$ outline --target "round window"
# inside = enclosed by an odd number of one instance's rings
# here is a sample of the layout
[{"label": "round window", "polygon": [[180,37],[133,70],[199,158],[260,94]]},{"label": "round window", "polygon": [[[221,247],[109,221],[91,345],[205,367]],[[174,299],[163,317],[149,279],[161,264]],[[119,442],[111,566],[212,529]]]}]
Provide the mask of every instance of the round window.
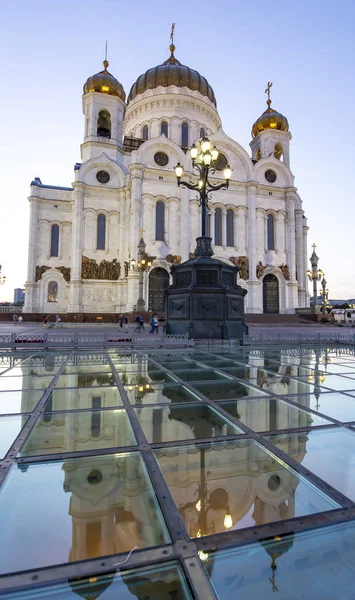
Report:
[{"label": "round window", "polygon": [[87,478],[89,484],[93,485],[97,485],[101,482],[103,478],[102,473],[98,470],[94,470],[90,472]]},{"label": "round window", "polygon": [[97,180],[102,184],[104,184],[108,183],[110,179],[110,175],[105,171],[101,170],[96,175]]},{"label": "round window", "polygon": [[219,153],[218,157],[215,164],[215,169],[218,171],[223,171],[226,167],[228,163],[227,159],[225,155],[221,153]]},{"label": "round window", "polygon": [[279,476],[277,475],[272,475],[268,481],[268,486],[271,491],[276,491],[279,487],[281,483],[281,480]]},{"label": "round window", "polygon": [[155,152],[154,159],[155,163],[160,166],[165,166],[168,164],[169,160],[169,159],[166,153],[162,152],[157,152],[156,154]]},{"label": "round window", "polygon": [[267,169],[265,173],[265,179],[270,183],[274,183],[276,180],[277,176],[275,172],[271,169]]}]

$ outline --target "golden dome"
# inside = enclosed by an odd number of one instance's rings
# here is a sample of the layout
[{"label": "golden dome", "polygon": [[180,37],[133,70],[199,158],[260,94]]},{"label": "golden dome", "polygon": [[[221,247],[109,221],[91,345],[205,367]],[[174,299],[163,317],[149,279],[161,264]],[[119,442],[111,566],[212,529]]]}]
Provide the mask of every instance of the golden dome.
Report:
[{"label": "golden dome", "polygon": [[104,70],[88,78],[83,88],[83,93],[85,94],[89,92],[98,92],[105,93],[116,96],[120,97],[124,102],[126,97],[123,87],[119,81],[110,73],[106,70],[109,65],[108,61],[105,59],[103,62]]},{"label": "golden dome", "polygon": [[175,47],[172,43],[170,46],[171,56],[162,64],[148,70],[144,74],[140,75],[131,88],[128,98],[127,103],[133,100],[139,94],[141,94],[148,89],[154,89],[160,86],[168,87],[173,85],[179,87],[188,87],[189,89],[199,91],[203,96],[207,96],[216,106],[216,101],[213,90],[206,79],[195,70],[181,64],[174,56]]},{"label": "golden dome", "polygon": [[261,115],[253,125],[252,130],[252,137],[254,138],[262,131],[270,129],[274,129],[284,131],[286,132],[289,131],[289,126],[287,118],[280,113],[271,108],[270,91],[272,84],[269,83],[266,90],[264,91],[268,93],[267,107],[268,106],[267,110]]}]

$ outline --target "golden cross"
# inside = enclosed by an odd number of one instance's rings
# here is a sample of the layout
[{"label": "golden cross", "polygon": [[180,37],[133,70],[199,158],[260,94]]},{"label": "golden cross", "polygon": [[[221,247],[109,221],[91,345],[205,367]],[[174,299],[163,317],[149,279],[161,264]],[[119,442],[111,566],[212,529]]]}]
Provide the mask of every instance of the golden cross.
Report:
[{"label": "golden cross", "polygon": [[314,252],[315,252],[316,246],[316,245],[314,242],[312,246]]},{"label": "golden cross", "polygon": [[105,51],[105,61],[107,61],[107,42],[106,40]]},{"label": "golden cross", "polygon": [[173,43],[174,45],[174,35],[175,23],[172,24],[172,25],[170,37],[172,45]]},{"label": "golden cross", "polygon": [[138,230],[140,231],[139,232],[142,234],[146,231],[142,228]]},{"label": "golden cross", "polygon": [[273,84],[272,82],[268,82],[267,86],[265,90],[265,93],[269,94],[268,95],[268,101],[270,101],[270,90]]}]

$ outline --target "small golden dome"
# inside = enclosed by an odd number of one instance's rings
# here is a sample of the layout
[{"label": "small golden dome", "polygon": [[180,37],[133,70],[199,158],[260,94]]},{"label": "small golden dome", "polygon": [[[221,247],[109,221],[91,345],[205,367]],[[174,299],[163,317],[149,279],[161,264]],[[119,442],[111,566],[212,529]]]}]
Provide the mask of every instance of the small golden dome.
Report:
[{"label": "small golden dome", "polygon": [[186,87],[192,90],[199,91],[203,96],[207,96],[212,103],[216,106],[216,99],[212,88],[209,84],[205,77],[201,76],[197,71],[192,69],[187,66],[181,64],[174,56],[175,47],[173,43],[170,46],[171,56],[162,64],[148,70],[144,74],[140,75],[131,88],[128,98],[127,103],[133,100],[139,94],[141,94],[148,89],[154,89],[160,86],[168,87],[173,85],[179,87]]},{"label": "small golden dome", "polygon": [[280,113],[271,108],[270,89],[273,83],[269,83],[265,91],[268,95],[267,105],[268,107],[266,111],[261,115],[253,125],[252,130],[252,137],[254,138],[262,131],[270,129],[274,129],[284,131],[286,132],[289,131],[289,126],[287,118]]},{"label": "small golden dome", "polygon": [[126,97],[123,87],[119,81],[110,73],[106,70],[109,65],[108,61],[105,59],[103,62],[104,70],[88,78],[83,88],[83,93],[86,94],[90,92],[96,92],[105,93],[116,96],[120,97],[124,102]]}]

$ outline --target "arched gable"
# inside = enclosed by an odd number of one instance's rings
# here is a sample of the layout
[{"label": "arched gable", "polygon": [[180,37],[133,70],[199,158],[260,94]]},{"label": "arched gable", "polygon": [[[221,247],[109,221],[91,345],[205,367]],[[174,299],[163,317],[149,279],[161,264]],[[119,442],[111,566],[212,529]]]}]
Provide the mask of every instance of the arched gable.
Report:
[{"label": "arched gable", "polygon": [[[123,164],[119,165],[104,152],[98,157],[93,158],[85,162],[80,169],[75,172],[76,176],[76,182],[84,183],[84,184],[102,187],[104,189],[120,188],[126,186],[128,175],[128,170]],[[107,171],[110,177],[108,183],[104,184],[100,184],[96,177],[98,171],[101,170]]]}]

